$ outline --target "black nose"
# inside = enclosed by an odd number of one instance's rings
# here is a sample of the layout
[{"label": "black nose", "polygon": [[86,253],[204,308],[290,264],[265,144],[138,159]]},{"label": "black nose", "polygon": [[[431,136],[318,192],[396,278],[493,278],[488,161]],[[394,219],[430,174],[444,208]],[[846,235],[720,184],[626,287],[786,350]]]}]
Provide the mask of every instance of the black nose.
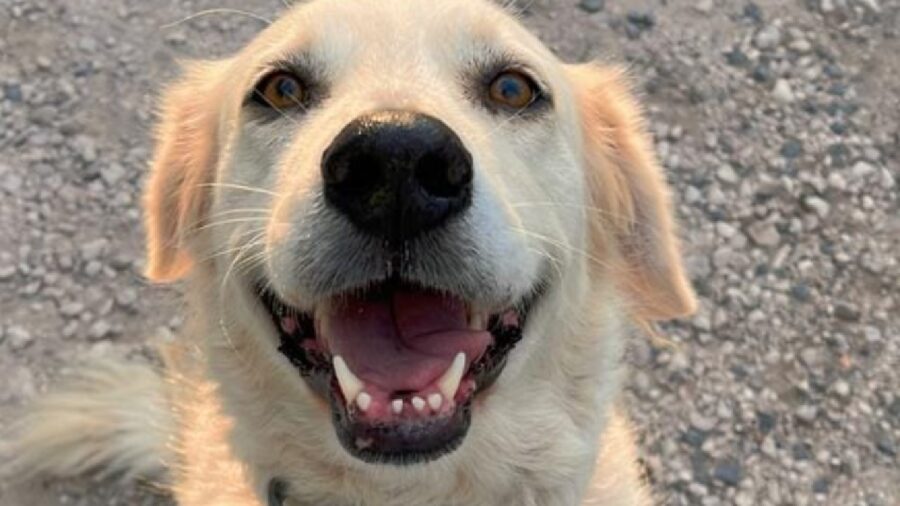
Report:
[{"label": "black nose", "polygon": [[322,165],[326,200],[360,228],[368,233],[396,242],[412,239],[422,233],[438,228],[470,205],[472,192],[472,158],[457,135],[440,120],[426,115],[396,111],[384,111],[358,118],[345,127],[325,152]]}]

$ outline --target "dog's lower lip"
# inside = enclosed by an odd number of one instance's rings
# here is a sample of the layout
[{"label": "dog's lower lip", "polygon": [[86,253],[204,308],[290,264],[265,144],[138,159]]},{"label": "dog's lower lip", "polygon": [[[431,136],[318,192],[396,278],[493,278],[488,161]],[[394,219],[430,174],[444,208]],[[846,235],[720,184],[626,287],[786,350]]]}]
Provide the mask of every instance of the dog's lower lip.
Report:
[{"label": "dog's lower lip", "polygon": [[[466,435],[472,414],[472,400],[493,385],[505,366],[508,355],[522,337],[522,331],[529,309],[535,298],[530,298],[521,307],[489,316],[477,313],[470,314],[468,326],[479,326],[490,332],[492,341],[479,357],[465,357],[463,371],[450,367],[433,387],[422,392],[388,392],[392,397],[385,398],[383,391],[378,400],[371,398],[377,393],[356,391],[357,386],[349,385],[352,398],[347,399],[348,385],[341,385],[341,376],[346,381],[346,365],[340,356],[333,355],[318,334],[316,322],[310,314],[301,312],[284,303],[274,292],[259,288],[260,299],[271,315],[281,341],[279,349],[297,369],[307,384],[318,396],[330,402],[333,421],[340,441],[350,454],[361,460],[372,463],[406,464],[436,459],[458,447]],[[457,392],[451,396],[448,391],[455,387]],[[398,400],[402,401],[400,409],[396,410]],[[391,289],[380,286],[378,290]],[[447,384],[442,384],[448,374]]]}]

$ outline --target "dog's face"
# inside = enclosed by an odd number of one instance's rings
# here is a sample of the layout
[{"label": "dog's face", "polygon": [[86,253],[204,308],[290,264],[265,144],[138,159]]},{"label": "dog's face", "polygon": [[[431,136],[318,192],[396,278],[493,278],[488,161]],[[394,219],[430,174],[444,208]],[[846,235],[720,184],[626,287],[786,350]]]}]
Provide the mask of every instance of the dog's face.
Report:
[{"label": "dog's face", "polygon": [[[331,418],[333,429],[322,426],[321,438],[333,434],[349,454],[368,463],[411,463],[437,459],[461,446],[473,421],[494,408],[490,397],[501,388],[527,393],[521,378],[536,374],[531,356],[560,354],[590,318],[591,304],[626,303],[621,309],[641,318],[673,317],[689,311],[693,300],[681,272],[665,191],[632,103],[616,72],[564,65],[499,8],[486,3],[458,0],[423,2],[396,0],[319,0],[293,9],[232,59],[198,64],[169,92],[147,200],[150,278],[173,281],[195,270],[210,273],[224,325],[249,331],[254,347],[267,349],[270,367],[253,374],[285,375],[302,386],[293,402]],[[611,287],[620,298],[591,301],[592,293]]]}]

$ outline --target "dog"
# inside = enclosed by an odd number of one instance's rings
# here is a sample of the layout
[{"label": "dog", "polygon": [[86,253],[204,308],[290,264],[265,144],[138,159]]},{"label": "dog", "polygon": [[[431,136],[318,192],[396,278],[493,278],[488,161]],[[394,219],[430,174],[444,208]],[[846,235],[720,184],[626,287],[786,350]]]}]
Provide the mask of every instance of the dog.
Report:
[{"label": "dog", "polygon": [[617,406],[627,329],[691,314],[696,302],[683,268],[668,189],[623,70],[595,64],[564,65],[501,6],[482,0],[315,0],[295,6],[231,58],[187,64],[184,75],[165,92],[155,153],[146,190],[147,278],[159,283],[182,281],[190,313],[181,335],[161,346],[164,367],[111,360],[93,365],[34,405],[14,427],[13,455],[5,465],[20,475],[70,476],[93,470],[163,480],[181,506],[643,505],[652,502],[641,475],[627,420]]}]

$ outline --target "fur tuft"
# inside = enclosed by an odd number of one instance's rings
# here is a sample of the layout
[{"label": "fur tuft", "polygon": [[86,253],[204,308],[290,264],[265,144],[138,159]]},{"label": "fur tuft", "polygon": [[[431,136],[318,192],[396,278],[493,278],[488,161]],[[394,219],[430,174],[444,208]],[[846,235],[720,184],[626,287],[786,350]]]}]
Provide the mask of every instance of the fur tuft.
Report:
[{"label": "fur tuft", "polygon": [[62,378],[56,390],[38,399],[27,411],[0,434],[0,474],[20,482],[38,476],[74,477],[89,472],[98,472],[102,477],[121,476],[124,480],[139,477],[157,479],[162,478],[171,453],[168,439],[174,430],[174,419],[167,405],[164,380],[151,365],[116,359],[105,359],[91,364],[72,375]]}]

